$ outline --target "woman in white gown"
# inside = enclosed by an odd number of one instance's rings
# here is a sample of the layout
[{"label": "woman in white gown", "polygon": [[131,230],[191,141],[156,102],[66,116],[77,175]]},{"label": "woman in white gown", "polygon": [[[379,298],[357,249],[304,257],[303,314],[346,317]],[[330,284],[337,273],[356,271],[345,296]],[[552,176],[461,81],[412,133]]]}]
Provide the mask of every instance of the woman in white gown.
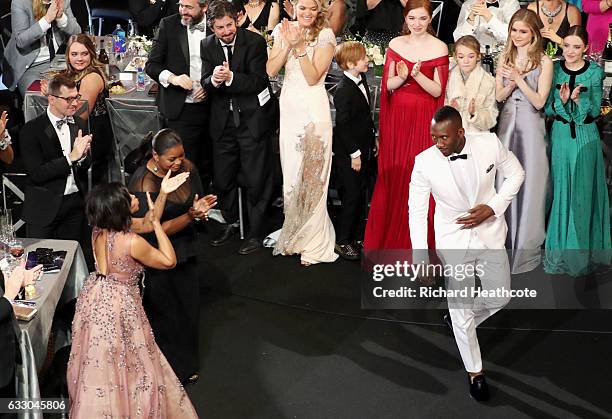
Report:
[{"label": "woman in white gown", "polygon": [[331,167],[332,147],[332,124],[329,103],[324,84],[324,80],[332,60],[336,43],[333,31],[326,26],[326,3],[319,0],[298,0],[295,7],[297,22],[282,21],[273,32],[274,44],[267,63],[267,73],[274,77],[284,66],[285,75],[280,98],[280,153],[283,176],[283,187],[285,220],[273,253],[285,255],[300,254],[302,265],[336,261],[338,255],[334,253],[335,232],[327,211],[327,191]]}]

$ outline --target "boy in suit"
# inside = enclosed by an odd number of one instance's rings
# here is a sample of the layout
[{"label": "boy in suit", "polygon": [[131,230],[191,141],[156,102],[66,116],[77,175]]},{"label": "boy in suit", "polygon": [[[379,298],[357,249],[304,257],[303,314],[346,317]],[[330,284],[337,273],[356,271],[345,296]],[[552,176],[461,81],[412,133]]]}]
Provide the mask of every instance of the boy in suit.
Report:
[{"label": "boy in suit", "polygon": [[364,45],[358,42],[350,41],[342,43],[337,47],[335,57],[338,64],[344,71],[344,75],[337,88],[333,98],[336,111],[336,123],[334,131],[333,145],[334,157],[340,185],[342,208],[338,220],[335,251],[342,257],[349,260],[359,260],[360,251],[355,242],[363,233],[362,217],[365,207],[365,193],[367,178],[367,169],[371,162],[374,147],[375,131],[371,113],[369,88],[365,76],[369,63]]}]

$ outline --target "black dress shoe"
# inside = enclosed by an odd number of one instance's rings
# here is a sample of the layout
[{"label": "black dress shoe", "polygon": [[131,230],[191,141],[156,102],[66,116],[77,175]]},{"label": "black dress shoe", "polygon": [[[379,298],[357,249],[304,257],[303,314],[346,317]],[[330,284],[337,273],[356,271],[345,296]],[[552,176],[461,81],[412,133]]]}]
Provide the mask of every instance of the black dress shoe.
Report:
[{"label": "black dress shoe", "polygon": [[350,244],[335,244],[335,252],[343,258],[349,260],[360,260],[360,254],[358,250],[354,246]]},{"label": "black dress shoe", "polygon": [[470,396],[477,401],[482,402],[489,400],[489,392],[487,383],[483,374],[472,377],[468,373],[468,377]]},{"label": "black dress shoe", "polygon": [[221,246],[228,242],[232,237],[236,234],[237,230],[232,224],[228,224],[211,240],[210,244],[215,247]]},{"label": "black dress shoe", "polygon": [[242,255],[246,255],[254,252],[262,248],[263,248],[262,240],[257,238],[252,238],[245,240],[245,241],[240,247],[238,251],[238,253]]},{"label": "black dress shoe", "polygon": [[443,315],[443,319],[448,328],[453,332],[453,328],[452,321],[450,314],[451,313],[447,313]]}]

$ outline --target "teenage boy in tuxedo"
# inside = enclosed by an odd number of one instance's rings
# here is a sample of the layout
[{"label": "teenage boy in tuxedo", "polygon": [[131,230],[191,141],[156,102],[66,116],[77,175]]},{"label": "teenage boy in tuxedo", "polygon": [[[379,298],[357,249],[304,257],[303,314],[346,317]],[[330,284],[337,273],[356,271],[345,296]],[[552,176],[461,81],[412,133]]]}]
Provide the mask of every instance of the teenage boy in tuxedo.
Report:
[{"label": "teenage boy in tuxedo", "polygon": [[359,260],[360,250],[356,244],[356,240],[362,237],[365,205],[365,194],[368,170],[374,153],[375,131],[371,113],[369,88],[365,76],[369,63],[364,45],[358,42],[348,41],[337,46],[335,57],[338,64],[344,72],[344,76],[338,85],[334,97],[334,104],[336,111],[336,122],[333,141],[334,158],[340,185],[342,208],[338,219],[335,251],[342,257],[349,260]]}]

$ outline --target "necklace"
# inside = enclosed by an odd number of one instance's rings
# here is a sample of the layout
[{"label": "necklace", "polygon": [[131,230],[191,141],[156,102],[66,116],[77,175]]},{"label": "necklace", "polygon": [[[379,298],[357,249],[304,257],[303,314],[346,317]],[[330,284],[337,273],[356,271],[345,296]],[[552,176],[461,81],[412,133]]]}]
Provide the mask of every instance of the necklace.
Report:
[{"label": "necklace", "polygon": [[247,2],[247,5],[250,7],[254,8],[259,7],[262,2],[262,0],[257,0],[259,1],[251,1]]},{"label": "necklace", "polygon": [[564,5],[560,4],[555,10],[551,11],[547,9],[546,9],[544,5],[541,5],[541,10],[543,14],[548,17],[547,18],[548,24],[552,24],[554,20],[554,19],[561,11]]}]

